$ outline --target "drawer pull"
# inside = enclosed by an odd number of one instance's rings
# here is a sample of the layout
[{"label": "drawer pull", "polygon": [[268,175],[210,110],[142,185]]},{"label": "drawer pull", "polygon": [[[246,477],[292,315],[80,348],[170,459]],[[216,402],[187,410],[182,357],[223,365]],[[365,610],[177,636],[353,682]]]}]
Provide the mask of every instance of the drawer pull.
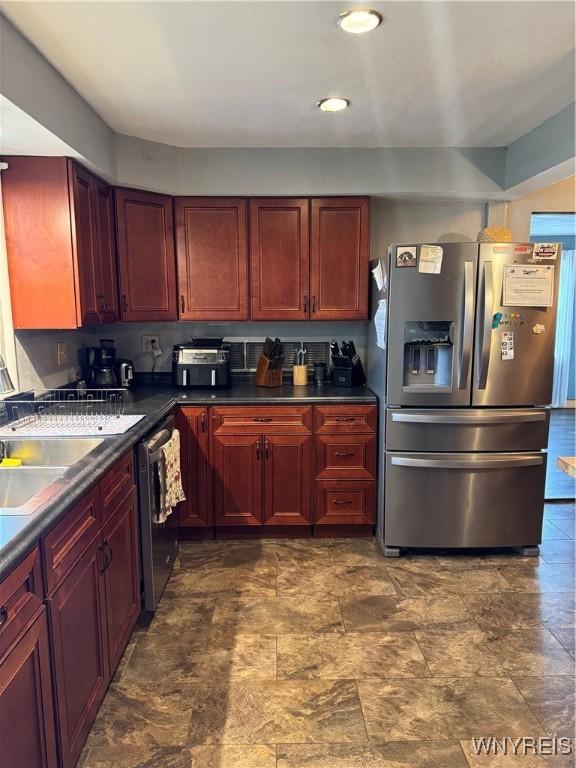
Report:
[{"label": "drawer pull", "polygon": [[273,421],[273,418],[271,417],[256,417],[252,420],[255,422],[269,422]]},{"label": "drawer pull", "polygon": [[0,626],[6,623],[8,619],[9,614],[8,607],[7,605],[2,605],[0,608]]},{"label": "drawer pull", "polygon": [[260,460],[261,456],[261,443],[259,439],[257,442],[256,440],[256,459],[259,460]]},{"label": "drawer pull", "polygon": [[342,457],[353,457],[355,453],[351,452],[336,451],[335,454],[335,456]]},{"label": "drawer pull", "polygon": [[337,505],[348,505],[352,504],[352,501],[350,500],[333,500],[333,503]]},{"label": "drawer pull", "polygon": [[352,417],[336,417],[335,421],[340,422],[354,422],[356,418]]}]

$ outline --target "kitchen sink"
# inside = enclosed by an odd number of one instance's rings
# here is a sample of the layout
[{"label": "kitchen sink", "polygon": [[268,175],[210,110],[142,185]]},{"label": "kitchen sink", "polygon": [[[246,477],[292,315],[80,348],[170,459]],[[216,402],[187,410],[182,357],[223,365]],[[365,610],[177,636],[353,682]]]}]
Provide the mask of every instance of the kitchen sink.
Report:
[{"label": "kitchen sink", "polygon": [[52,482],[62,476],[66,472],[67,466],[47,467],[22,466],[14,468],[0,468],[0,516],[7,515],[24,515],[31,514],[37,506],[36,504],[28,505],[29,501],[38,494],[49,487]]},{"label": "kitchen sink", "polygon": [[[0,440],[5,449],[5,457],[10,458],[20,458],[24,467],[69,467],[74,465],[102,443],[103,439],[91,438],[40,438],[18,439],[6,438]],[[0,467],[0,472],[6,471]]]}]

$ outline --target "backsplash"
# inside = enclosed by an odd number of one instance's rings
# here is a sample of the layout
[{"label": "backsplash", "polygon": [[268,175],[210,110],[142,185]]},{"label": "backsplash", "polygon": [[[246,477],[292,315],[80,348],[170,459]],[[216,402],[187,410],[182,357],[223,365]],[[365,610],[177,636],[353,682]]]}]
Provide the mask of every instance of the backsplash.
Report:
[{"label": "backsplash", "polygon": [[267,336],[288,340],[313,339],[328,341],[332,339],[353,341],[361,358],[365,358],[368,323],[363,321],[335,321],[325,322],[293,321],[291,322],[242,322],[230,323],[222,322],[200,323],[189,322],[157,323],[124,323],[83,330],[84,335],[88,337],[86,344],[97,345],[100,338],[110,338],[115,340],[118,357],[127,358],[133,361],[137,372],[146,373],[151,371],[154,360],[153,354],[141,352],[141,335],[155,335],[159,337],[162,354],[157,360],[155,372],[171,372],[171,361],[172,345],[180,343],[184,343],[194,337],[224,337],[225,339],[262,340]]},{"label": "backsplash", "polygon": [[[82,345],[92,343],[92,337],[83,330],[15,331],[16,357],[20,390],[54,388],[62,386],[75,380],[78,368],[78,351]],[[57,345],[61,342],[68,344],[68,361],[62,365],[58,365],[58,356]]]}]

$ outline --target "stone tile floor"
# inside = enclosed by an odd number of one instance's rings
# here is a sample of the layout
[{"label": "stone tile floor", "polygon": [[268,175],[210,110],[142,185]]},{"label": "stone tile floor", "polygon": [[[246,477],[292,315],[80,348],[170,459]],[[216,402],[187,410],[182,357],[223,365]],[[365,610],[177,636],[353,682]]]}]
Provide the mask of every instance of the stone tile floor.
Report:
[{"label": "stone tile floor", "polygon": [[546,507],[543,554],[539,560],[511,555],[409,555],[397,560],[384,560],[374,540],[304,540],[188,542],[182,543],[179,562],[152,625],[135,631],[90,735],[80,763],[83,768],[527,768],[574,766],[574,756],[475,755],[471,737],[574,737],[574,505],[554,504]]}]

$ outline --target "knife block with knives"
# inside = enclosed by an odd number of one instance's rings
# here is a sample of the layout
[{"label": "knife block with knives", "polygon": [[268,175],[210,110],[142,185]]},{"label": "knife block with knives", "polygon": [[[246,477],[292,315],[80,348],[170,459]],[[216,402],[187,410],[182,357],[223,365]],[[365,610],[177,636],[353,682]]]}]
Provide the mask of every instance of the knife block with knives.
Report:
[{"label": "knife block with knives", "polygon": [[273,388],[282,386],[282,367],[284,359],[282,345],[278,337],[273,341],[269,336],[265,341],[263,350],[259,359],[255,376],[255,382],[256,386]]},{"label": "knife block with knives", "polygon": [[340,348],[336,341],[332,341],[330,345],[333,368],[332,375],[332,383],[337,386],[350,387],[367,383],[362,363],[359,356],[352,341],[347,342],[343,341]]}]

